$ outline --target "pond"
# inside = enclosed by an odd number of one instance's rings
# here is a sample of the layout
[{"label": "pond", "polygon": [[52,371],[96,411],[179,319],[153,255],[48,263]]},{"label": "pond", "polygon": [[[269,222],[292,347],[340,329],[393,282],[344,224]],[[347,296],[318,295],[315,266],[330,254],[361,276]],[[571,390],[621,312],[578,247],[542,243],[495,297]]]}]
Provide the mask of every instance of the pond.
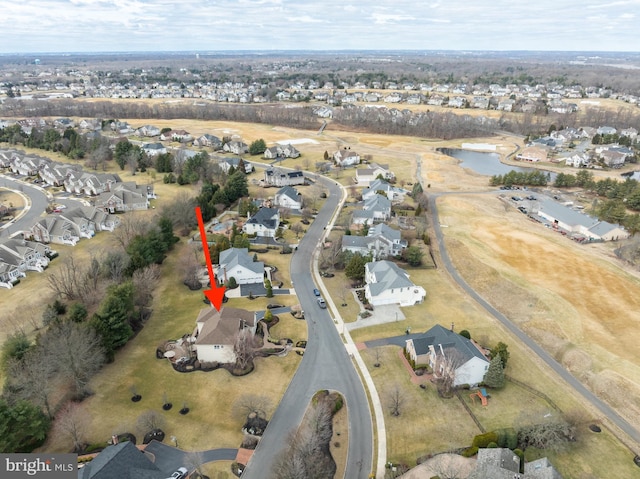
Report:
[{"label": "pond", "polygon": [[468,168],[482,175],[492,176],[497,175],[504,175],[513,170],[520,172],[525,172],[535,170],[532,168],[526,168],[507,165],[500,162],[500,155],[496,153],[479,152],[475,151],[449,148],[438,148],[437,151],[460,160],[461,160],[460,166],[464,168]]}]

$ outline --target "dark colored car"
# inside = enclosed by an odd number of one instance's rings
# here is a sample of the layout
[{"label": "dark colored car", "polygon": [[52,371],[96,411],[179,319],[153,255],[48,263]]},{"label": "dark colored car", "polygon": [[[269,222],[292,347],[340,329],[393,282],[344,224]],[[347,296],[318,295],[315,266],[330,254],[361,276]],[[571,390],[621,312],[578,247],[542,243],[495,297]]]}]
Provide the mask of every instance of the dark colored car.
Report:
[{"label": "dark colored car", "polygon": [[320,295],[320,291],[318,289],[314,289],[313,292],[316,297],[319,297]]}]

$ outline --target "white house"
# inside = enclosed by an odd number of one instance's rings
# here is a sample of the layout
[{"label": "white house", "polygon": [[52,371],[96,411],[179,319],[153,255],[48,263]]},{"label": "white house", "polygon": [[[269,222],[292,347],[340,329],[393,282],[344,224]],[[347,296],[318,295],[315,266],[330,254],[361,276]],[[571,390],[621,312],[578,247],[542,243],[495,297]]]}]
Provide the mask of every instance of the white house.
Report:
[{"label": "white house", "polygon": [[342,167],[351,166],[355,165],[360,164],[360,156],[356,152],[349,149],[345,148],[334,153],[333,158],[336,164]]},{"label": "white house", "polygon": [[369,185],[368,187],[363,190],[362,195],[363,200],[367,200],[381,192],[385,194],[387,198],[391,201],[399,202],[403,201],[405,195],[409,192],[402,188],[395,187],[386,181],[378,179],[374,179]]},{"label": "white house", "polygon": [[400,231],[392,229],[384,223],[380,223],[369,229],[368,236],[343,235],[342,240],[342,251],[348,251],[366,256],[370,254],[374,260],[378,260],[393,256],[399,256],[407,246],[407,242],[401,239],[401,235]]},{"label": "white house", "polygon": [[167,154],[167,149],[163,144],[159,142],[155,142],[153,143],[144,143],[141,148],[148,156],[153,157],[158,156],[162,154]]},{"label": "white house", "polygon": [[453,369],[454,378],[453,385],[458,386],[464,384],[475,385],[482,382],[490,363],[489,359],[484,355],[483,351],[470,340],[458,334],[439,325],[435,325],[420,337],[406,340],[406,350],[410,358],[418,365],[426,365],[430,367],[435,377],[439,377]]},{"label": "white house", "polygon": [[423,287],[415,285],[412,281],[409,280],[409,275],[395,264],[389,261],[383,260],[384,261],[370,262],[365,265],[365,296],[370,303],[375,306],[389,304],[398,304],[401,306],[411,306],[423,302],[426,296],[426,292]]},{"label": "white house", "polygon": [[239,332],[247,329],[251,335],[255,334],[257,322],[255,312],[234,308],[223,307],[220,312],[211,306],[201,310],[196,320],[196,328],[193,335],[196,339],[194,343],[198,360],[202,363],[235,363],[236,355],[234,351],[234,345]]},{"label": "white house", "polygon": [[236,170],[240,167],[241,163],[243,165],[244,173],[249,174],[252,172],[253,166],[251,163],[245,160],[238,157],[234,157],[230,158],[224,158],[220,159],[218,164],[221,170],[228,173],[232,166]]},{"label": "white house", "polygon": [[388,166],[372,164],[367,168],[357,168],[356,173],[355,180],[358,185],[364,186],[368,186],[380,176],[386,180],[391,180],[396,176],[389,170]]},{"label": "white house", "polygon": [[302,195],[294,188],[290,186],[284,186],[275,194],[274,199],[274,205],[277,206],[294,210],[301,210],[303,202]]},{"label": "white house", "polygon": [[243,232],[252,235],[254,234],[261,237],[275,237],[275,235],[280,223],[279,218],[279,211],[275,208],[266,208],[264,207],[259,209],[253,216],[251,216],[243,226]]},{"label": "white house", "polygon": [[264,177],[264,186],[276,186],[280,187],[285,186],[303,185],[305,182],[305,178],[302,171],[287,171],[269,168],[270,169],[265,170]]},{"label": "white house", "polygon": [[216,274],[216,278],[220,284],[224,284],[232,277],[235,279],[237,284],[262,284],[264,280],[264,262],[254,261],[250,255],[247,248],[231,248],[220,252],[219,265]]},{"label": "white house", "polygon": [[354,224],[367,224],[372,225],[375,223],[388,220],[391,215],[391,201],[382,195],[375,194],[364,201],[363,208],[362,210],[355,210],[353,213],[352,220]]}]

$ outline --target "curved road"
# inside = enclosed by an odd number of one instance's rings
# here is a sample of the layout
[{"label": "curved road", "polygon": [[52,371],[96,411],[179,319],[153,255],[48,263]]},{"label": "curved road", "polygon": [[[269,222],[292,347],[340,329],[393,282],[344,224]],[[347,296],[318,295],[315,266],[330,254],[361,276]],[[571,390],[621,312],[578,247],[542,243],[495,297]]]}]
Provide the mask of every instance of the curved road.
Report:
[{"label": "curved road", "polygon": [[21,193],[30,199],[31,204],[25,206],[25,212],[16,220],[0,232],[0,237],[7,238],[13,233],[31,228],[38,220],[49,204],[49,200],[46,194],[41,188],[32,186],[26,183],[14,180],[4,175],[0,177],[0,187],[4,187]]},{"label": "curved road", "polygon": [[483,298],[461,277],[448,256],[439,222],[436,201],[440,194],[430,194],[429,199],[429,205],[436,237],[443,265],[452,277],[468,295],[476,301],[487,311],[497,319],[516,337],[529,348],[576,391],[581,395],[593,406],[635,441],[640,443],[640,432],[622,417],[611,407],[595,395],[561,365],[545,350],[541,347],[505,316],[497,310]]},{"label": "curved road", "polygon": [[330,189],[327,201],[301,241],[291,261],[291,277],[308,323],[308,343],[302,360],[244,473],[242,478],[255,479],[265,479],[273,469],[274,462],[278,455],[287,445],[288,434],[299,425],[312,397],[318,390],[325,389],[337,390],[344,396],[349,419],[349,446],[345,477],[349,479],[367,479],[372,470],[373,438],[371,414],[367,397],[361,380],[327,309],[320,309],[313,293],[315,286],[311,273],[311,263],[313,255],[324,232],[324,227],[329,223],[341,200],[342,190],[334,181],[319,176],[317,180]]}]

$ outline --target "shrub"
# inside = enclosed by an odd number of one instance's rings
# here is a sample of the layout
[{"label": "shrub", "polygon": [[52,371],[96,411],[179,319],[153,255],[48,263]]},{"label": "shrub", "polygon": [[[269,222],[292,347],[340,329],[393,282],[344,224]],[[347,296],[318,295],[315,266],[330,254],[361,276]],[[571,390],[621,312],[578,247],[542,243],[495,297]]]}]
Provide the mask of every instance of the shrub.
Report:
[{"label": "shrub", "polygon": [[233,289],[238,287],[238,285],[236,279],[233,277],[228,278],[227,287],[229,289]]},{"label": "shrub", "polygon": [[471,339],[471,336],[468,330],[465,329],[465,330],[460,331],[459,335],[466,338],[467,339]]},{"label": "shrub", "polygon": [[471,457],[476,455],[478,451],[478,447],[473,446],[465,449],[460,453],[461,456],[466,457]]},{"label": "shrub", "polygon": [[487,446],[487,448],[497,448],[498,446],[496,442],[490,442]]},{"label": "shrub", "polygon": [[491,431],[481,434],[475,436],[472,442],[472,446],[479,448],[486,448],[492,442],[497,444],[498,440],[498,434],[494,431]]}]

